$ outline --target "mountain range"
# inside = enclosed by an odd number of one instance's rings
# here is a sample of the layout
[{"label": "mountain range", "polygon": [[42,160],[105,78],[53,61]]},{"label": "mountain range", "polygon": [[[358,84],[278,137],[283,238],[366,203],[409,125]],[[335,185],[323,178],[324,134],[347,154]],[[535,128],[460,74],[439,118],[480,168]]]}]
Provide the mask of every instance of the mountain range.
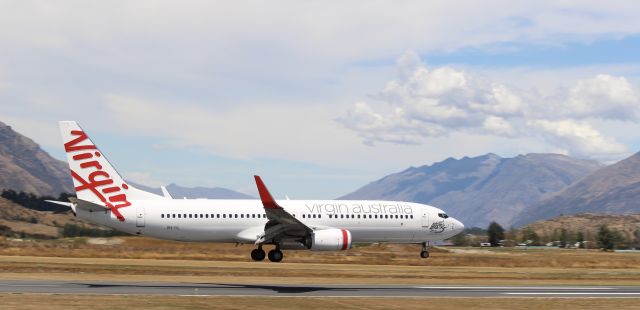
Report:
[{"label": "mountain range", "polygon": [[520,218],[521,214],[532,204],[540,201],[565,188],[574,182],[603,167],[598,162],[578,159],[556,154],[532,154],[522,155],[511,158],[503,158],[494,154],[456,159],[450,158],[440,162],[419,167],[412,167],[403,171],[386,176],[340,198],[343,199],[371,199],[408,201],[428,204],[443,208],[450,215],[462,221],[468,227],[486,227],[493,220],[507,227],[513,225],[517,221],[528,222],[528,218]]},{"label": "mountain range", "polygon": [[32,140],[16,132],[9,126],[0,121],[0,189],[10,189],[27,192],[39,195],[57,196],[63,192],[69,193],[73,191],[73,187],[68,168],[67,163],[63,162],[52,157],[44,151]]},{"label": "mountain range", "polygon": [[[185,187],[175,184],[171,184],[165,187],[170,194],[175,199],[187,198],[192,199],[204,198],[209,199],[255,199],[255,197],[251,196],[225,188],[216,187],[212,188],[204,187]],[[131,182],[127,182],[140,189],[160,195],[162,195],[162,192],[160,188],[149,187]]]},{"label": "mountain range", "polygon": [[520,218],[514,223],[519,226],[540,219],[545,219],[563,215],[575,214],[588,212],[592,213],[625,214],[640,213],[640,152],[609,166],[604,167],[581,179],[551,196],[533,205],[521,214]]}]

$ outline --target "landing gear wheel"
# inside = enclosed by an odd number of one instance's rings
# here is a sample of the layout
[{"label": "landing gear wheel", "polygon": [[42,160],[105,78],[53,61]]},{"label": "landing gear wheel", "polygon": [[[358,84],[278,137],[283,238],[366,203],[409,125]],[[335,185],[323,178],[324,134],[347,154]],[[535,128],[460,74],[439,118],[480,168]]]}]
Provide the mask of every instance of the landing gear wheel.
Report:
[{"label": "landing gear wheel", "polygon": [[265,256],[266,256],[265,252],[262,248],[258,248],[251,251],[251,258],[255,261],[260,261],[264,260]]},{"label": "landing gear wheel", "polygon": [[271,262],[278,262],[282,261],[283,257],[283,254],[280,250],[276,249],[275,249],[268,252],[268,257]]},{"label": "landing gear wheel", "polygon": [[428,246],[429,248],[429,242],[423,242],[422,245],[422,249],[420,253],[420,256],[425,259],[429,257]]},{"label": "landing gear wheel", "polygon": [[424,250],[422,251],[421,251],[420,255],[421,257],[426,259],[427,258],[429,257],[429,252],[425,250]]}]

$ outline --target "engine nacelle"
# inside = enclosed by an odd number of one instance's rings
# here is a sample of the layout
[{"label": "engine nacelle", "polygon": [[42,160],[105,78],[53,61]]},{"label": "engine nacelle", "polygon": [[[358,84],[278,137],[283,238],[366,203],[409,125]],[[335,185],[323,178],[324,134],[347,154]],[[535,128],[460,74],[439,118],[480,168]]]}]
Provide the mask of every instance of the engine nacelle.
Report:
[{"label": "engine nacelle", "polygon": [[326,229],[322,230],[316,230],[310,238],[310,245],[309,249],[313,251],[328,251],[347,250],[351,248],[352,244],[352,239],[351,234],[348,230],[344,229]]}]

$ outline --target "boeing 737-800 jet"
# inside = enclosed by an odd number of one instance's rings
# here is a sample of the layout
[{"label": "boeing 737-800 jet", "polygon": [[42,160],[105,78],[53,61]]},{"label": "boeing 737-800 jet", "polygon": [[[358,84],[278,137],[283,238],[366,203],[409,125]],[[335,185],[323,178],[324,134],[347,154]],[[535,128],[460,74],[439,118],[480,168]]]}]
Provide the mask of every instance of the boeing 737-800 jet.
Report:
[{"label": "boeing 737-800 jet", "polygon": [[[261,261],[267,256],[272,263],[283,260],[282,250],[338,251],[351,249],[353,243],[393,242],[422,244],[421,257],[427,258],[429,242],[444,240],[461,232],[465,226],[440,209],[422,204],[393,201],[327,200],[275,200],[259,176],[254,177],[261,200],[215,199],[173,199],[164,187],[162,196],[140,190],[126,182],[76,122],[63,120],[60,125],[66,154],[77,197],[69,202],[50,201],[71,207],[75,215],[86,220],[127,233],[163,239],[186,241],[254,244],[256,248],[251,251],[251,259]],[[265,243],[276,246],[267,255],[263,249]]]}]

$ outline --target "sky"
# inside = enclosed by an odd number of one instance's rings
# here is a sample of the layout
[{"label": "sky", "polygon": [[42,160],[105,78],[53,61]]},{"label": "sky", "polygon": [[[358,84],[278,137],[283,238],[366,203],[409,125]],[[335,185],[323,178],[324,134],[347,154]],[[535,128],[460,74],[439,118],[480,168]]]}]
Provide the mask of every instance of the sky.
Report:
[{"label": "sky", "polygon": [[529,153],[557,153],[611,164],[640,150],[640,4],[633,1],[131,1],[57,1],[1,0],[0,5],[0,120],[38,143],[55,158],[64,159],[57,120],[77,120],[126,179],[152,186],[175,183],[185,186],[217,186],[257,195],[252,175],[259,173],[276,196],[298,199],[325,199],[339,197],[383,176],[411,167],[431,164],[451,157],[458,158],[493,153],[506,157]]}]

